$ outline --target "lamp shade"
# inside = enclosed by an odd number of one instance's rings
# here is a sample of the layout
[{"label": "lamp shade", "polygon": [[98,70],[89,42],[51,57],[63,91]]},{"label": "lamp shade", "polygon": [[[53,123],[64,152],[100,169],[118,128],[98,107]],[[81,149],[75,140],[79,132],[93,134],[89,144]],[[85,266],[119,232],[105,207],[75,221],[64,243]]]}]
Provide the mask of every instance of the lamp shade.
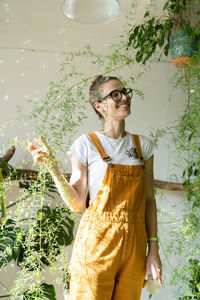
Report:
[{"label": "lamp shade", "polygon": [[118,16],[120,9],[120,8],[119,4],[117,0],[65,0],[62,4],[62,9],[65,16],[70,19],[76,22],[88,24],[91,24],[106,23],[112,20]]}]

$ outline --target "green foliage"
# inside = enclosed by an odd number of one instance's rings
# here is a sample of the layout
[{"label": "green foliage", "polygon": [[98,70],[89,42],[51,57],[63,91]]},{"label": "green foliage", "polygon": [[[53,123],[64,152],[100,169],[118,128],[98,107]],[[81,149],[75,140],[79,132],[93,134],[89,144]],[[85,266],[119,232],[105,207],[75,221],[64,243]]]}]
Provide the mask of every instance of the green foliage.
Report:
[{"label": "green foliage", "polygon": [[1,222],[0,227],[0,269],[1,269],[7,265],[12,259],[16,260],[20,252],[20,237],[22,233],[22,230],[18,227],[16,227],[16,223],[15,221],[11,219],[7,219],[5,222]]},{"label": "green foliage", "polygon": [[[24,267],[28,268],[30,271],[38,267],[42,267],[41,263],[48,266],[54,262],[61,251],[60,246],[66,246],[70,245],[73,239],[73,233],[74,221],[69,218],[70,213],[68,209],[59,207],[55,207],[52,209],[48,206],[43,206],[37,213],[36,222],[30,227],[25,230],[23,234],[23,239],[20,250],[18,258],[18,262],[19,266],[22,262]],[[33,259],[32,253],[38,253],[35,257],[35,263]],[[35,232],[32,235],[32,240],[30,240],[30,231]],[[32,256],[32,259],[30,263],[30,255]],[[40,258],[40,260],[37,259]]]},{"label": "green foliage", "polygon": [[178,297],[178,300],[198,300],[200,297],[200,262],[196,259],[191,259],[187,262],[189,263],[182,269],[181,278],[185,286],[185,288],[180,297]]},{"label": "green foliage", "polygon": [[[37,179],[33,180],[20,182],[20,186],[23,190],[19,197],[14,204],[15,208],[13,211],[13,205],[5,207],[7,216],[5,216],[1,219],[0,228],[0,269],[6,267],[8,263],[15,259],[21,271],[18,276],[11,292],[11,296],[21,299],[56,299],[55,294],[54,287],[45,283],[41,283],[44,266],[52,266],[56,261],[60,254],[64,251],[64,247],[70,245],[73,239],[73,234],[74,222],[71,218],[71,214],[68,208],[58,205],[51,205],[54,196],[49,193],[56,192],[55,186],[49,179],[44,168],[41,166]],[[5,189],[5,185],[3,184],[0,191],[2,195],[2,189]],[[12,178],[12,172],[7,180]],[[31,285],[31,289],[26,288]],[[25,272],[29,271],[29,275]]]},{"label": "green foliage", "polygon": [[43,299],[56,300],[56,296],[54,287],[55,286],[51,285],[44,283],[42,283],[39,290],[39,294],[38,291],[27,291],[23,293],[23,300]]},{"label": "green foliage", "polygon": [[[170,239],[165,245],[165,251],[168,257],[171,254],[177,255],[177,260],[182,261],[175,267],[172,266],[172,275],[171,284],[177,286],[176,295],[179,295],[179,300],[199,299],[199,269],[200,245],[199,241],[200,223],[200,135],[200,84],[200,63],[189,66],[185,71],[185,76],[179,70],[171,79],[172,89],[182,88],[183,96],[183,101],[184,108],[182,114],[179,114],[178,118],[173,126],[157,130],[153,136],[156,143],[162,137],[168,138],[169,144],[174,146],[176,153],[176,159],[175,168],[181,171],[181,175],[178,179],[182,182],[185,189],[184,210],[182,218],[179,223],[175,220],[176,226],[172,227],[170,234]],[[197,56],[198,60],[200,59],[200,51]]]},{"label": "green foliage", "polygon": [[186,31],[193,35],[196,33],[198,36],[200,21],[194,27],[191,20],[191,11],[198,15],[200,11],[199,10],[198,6],[192,6],[191,1],[181,0],[176,1],[172,0],[165,1],[163,8],[161,17],[153,16],[152,17],[150,12],[148,9],[144,14],[144,23],[139,25],[134,25],[129,32],[129,36],[127,45],[127,49],[132,48],[136,50],[135,58],[138,63],[141,62],[144,64],[148,61],[158,48],[163,49],[164,56],[168,56],[169,51],[170,47],[170,38],[172,33],[175,29],[181,31]]}]

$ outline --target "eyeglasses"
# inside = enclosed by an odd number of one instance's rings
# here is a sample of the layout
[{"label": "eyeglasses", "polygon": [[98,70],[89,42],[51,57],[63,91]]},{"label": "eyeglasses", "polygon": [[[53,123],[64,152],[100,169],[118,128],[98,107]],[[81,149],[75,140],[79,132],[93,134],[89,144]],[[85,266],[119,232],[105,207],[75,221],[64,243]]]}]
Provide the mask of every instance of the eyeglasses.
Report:
[{"label": "eyeglasses", "polygon": [[120,90],[122,91],[116,90],[111,91],[111,92],[107,95],[99,100],[98,102],[102,102],[104,100],[108,97],[111,96],[112,98],[115,102],[119,102],[122,98],[122,94],[126,96],[130,96],[128,97],[132,98],[132,89],[128,89],[124,88],[125,89]]}]

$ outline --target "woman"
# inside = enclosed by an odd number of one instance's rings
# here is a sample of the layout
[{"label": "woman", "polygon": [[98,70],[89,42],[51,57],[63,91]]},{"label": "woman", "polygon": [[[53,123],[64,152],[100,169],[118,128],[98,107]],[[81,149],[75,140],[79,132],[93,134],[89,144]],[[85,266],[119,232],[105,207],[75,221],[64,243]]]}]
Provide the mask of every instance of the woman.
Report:
[{"label": "woman", "polygon": [[[118,78],[98,76],[90,86],[90,102],[98,115],[104,122],[104,127],[102,131],[79,137],[73,144],[68,154],[72,164],[72,174],[69,184],[65,179],[57,163],[52,162],[52,157],[43,140],[44,148],[38,149],[32,142],[29,146],[35,161],[39,163],[45,162],[49,171],[53,177],[57,187],[63,199],[73,211],[81,210],[84,205],[87,192],[89,188],[90,200],[82,217],[74,245],[70,268],[71,275],[70,292],[66,299],[120,300],[124,298],[128,300],[139,300],[144,282],[145,272],[152,280],[151,263],[155,266],[157,277],[161,284],[161,263],[158,252],[157,233],[157,223],[156,206],[153,189],[153,156],[152,141],[143,136],[132,135],[125,131],[125,119],[131,112],[130,108],[132,93],[131,89],[126,89]],[[148,242],[148,250],[146,255],[147,240]]]}]

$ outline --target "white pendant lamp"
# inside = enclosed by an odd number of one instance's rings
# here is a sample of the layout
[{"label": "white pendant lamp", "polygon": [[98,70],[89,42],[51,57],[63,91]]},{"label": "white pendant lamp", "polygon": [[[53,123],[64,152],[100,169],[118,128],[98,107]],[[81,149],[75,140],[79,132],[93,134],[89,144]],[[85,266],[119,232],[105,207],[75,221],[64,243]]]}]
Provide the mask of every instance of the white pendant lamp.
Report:
[{"label": "white pendant lamp", "polygon": [[76,22],[88,24],[93,24],[106,23],[114,19],[118,16],[120,9],[120,8],[119,4],[117,0],[65,0],[62,5],[62,9],[65,16],[70,19]]}]

